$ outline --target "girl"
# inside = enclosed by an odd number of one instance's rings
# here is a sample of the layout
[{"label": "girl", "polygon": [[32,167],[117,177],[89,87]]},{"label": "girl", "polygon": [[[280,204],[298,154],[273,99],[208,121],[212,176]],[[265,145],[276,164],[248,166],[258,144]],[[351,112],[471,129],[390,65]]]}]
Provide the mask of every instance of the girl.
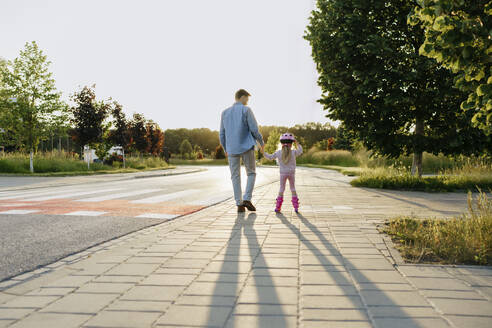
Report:
[{"label": "girl", "polygon": [[[295,179],[296,157],[302,154],[302,147],[297,143],[293,134],[289,133],[285,133],[280,136],[281,149],[272,154],[264,153],[265,157],[271,160],[276,159],[280,169],[280,188],[278,196],[276,200],[276,205],[275,212],[280,212],[283,201],[283,196],[286,185],[286,180],[289,180],[289,183],[292,195],[292,203],[296,213],[298,212],[299,202],[295,188]],[[294,142],[296,145],[296,149],[291,149]]]}]

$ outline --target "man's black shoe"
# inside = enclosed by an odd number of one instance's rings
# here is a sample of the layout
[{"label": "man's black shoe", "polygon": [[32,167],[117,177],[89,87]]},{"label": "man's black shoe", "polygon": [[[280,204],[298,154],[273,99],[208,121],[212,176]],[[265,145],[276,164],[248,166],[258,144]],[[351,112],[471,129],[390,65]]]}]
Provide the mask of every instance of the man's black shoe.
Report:
[{"label": "man's black shoe", "polygon": [[246,200],[244,201],[243,202],[243,206],[245,207],[250,211],[256,211],[256,208],[255,207],[250,201]]},{"label": "man's black shoe", "polygon": [[238,213],[242,213],[245,212],[245,206],[241,205],[238,205],[237,207],[237,211]]}]

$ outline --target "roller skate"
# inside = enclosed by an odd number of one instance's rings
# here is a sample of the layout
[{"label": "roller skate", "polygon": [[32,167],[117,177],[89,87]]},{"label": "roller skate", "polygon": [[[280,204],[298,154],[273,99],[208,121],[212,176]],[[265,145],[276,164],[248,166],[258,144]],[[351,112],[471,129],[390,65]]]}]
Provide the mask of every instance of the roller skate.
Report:
[{"label": "roller skate", "polygon": [[298,213],[299,207],[299,198],[297,196],[293,196],[292,198],[292,202],[295,212]]},{"label": "roller skate", "polygon": [[283,201],[283,197],[278,196],[276,200],[276,203],[275,212],[279,213],[280,212]]}]

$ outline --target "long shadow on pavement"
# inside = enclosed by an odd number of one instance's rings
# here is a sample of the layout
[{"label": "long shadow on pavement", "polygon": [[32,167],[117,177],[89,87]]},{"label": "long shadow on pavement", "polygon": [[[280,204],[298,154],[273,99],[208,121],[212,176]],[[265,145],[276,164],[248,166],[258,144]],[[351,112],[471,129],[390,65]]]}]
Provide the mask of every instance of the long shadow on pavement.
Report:
[{"label": "long shadow on pavement", "polygon": [[[254,223],[257,217],[256,213],[250,213],[245,220],[245,213],[238,213],[225,251],[225,256],[213,293],[212,306],[224,306],[224,301],[220,291],[221,289],[220,283],[224,281],[236,285],[236,298],[226,323],[230,328],[235,326],[234,318],[232,316],[237,305],[239,296],[239,292],[242,286],[239,279],[240,269],[240,254],[241,240],[243,232],[247,240],[248,248],[252,267],[258,261],[265,264],[265,261],[258,238],[257,234],[254,228]],[[257,327],[266,326],[260,322],[262,315],[270,314],[274,310],[279,327],[283,327],[287,326],[284,316],[284,314],[272,277],[269,272],[268,268],[265,267],[260,282],[257,274],[253,274],[257,295],[257,300],[255,303],[260,304],[257,319]],[[216,326],[217,322],[214,316],[213,309],[211,309],[207,320],[207,326]],[[262,290],[262,286],[273,286],[268,291]],[[268,304],[270,310],[266,313],[263,305]],[[246,277],[245,283],[247,283],[249,277]]]},{"label": "long shadow on pavement", "polygon": [[[343,271],[329,270],[330,266],[338,265],[329,258],[314,244],[305,237],[302,232],[281,213],[277,213],[277,218],[299,237],[300,241],[307,247],[325,269],[337,286],[351,286],[356,288],[356,283],[350,279],[350,273]],[[297,212],[297,216],[303,224],[313,232],[321,242],[331,256],[339,258],[343,261],[342,264],[345,268],[345,263],[351,263],[350,260],[345,257],[336,249],[336,245],[326,239],[322,232],[301,214]],[[419,323],[415,321],[402,311],[396,303],[382,290],[376,288],[371,290],[380,292],[380,302],[385,304],[385,306],[392,306],[392,318],[404,318],[407,320],[406,324],[410,324],[413,327],[420,327]],[[371,322],[373,326],[380,327],[376,325],[370,314],[365,306],[361,307],[352,301],[353,307],[352,309],[365,311],[364,312],[367,316],[367,320]],[[360,277],[368,279],[359,271]],[[357,297],[362,298],[359,293]],[[358,320],[348,319],[351,321],[356,321]]]}]

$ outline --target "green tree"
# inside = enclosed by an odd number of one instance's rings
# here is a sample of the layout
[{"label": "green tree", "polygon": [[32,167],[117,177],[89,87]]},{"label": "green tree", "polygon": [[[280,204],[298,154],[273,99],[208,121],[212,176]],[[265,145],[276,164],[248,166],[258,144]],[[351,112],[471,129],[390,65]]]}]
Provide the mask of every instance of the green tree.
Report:
[{"label": "green tree", "polygon": [[183,140],[179,148],[180,153],[183,158],[189,158],[193,150],[191,143],[186,139],[184,140]]},{"label": "green tree", "polygon": [[[329,123],[323,124],[319,122],[307,122],[309,123],[295,125],[295,126],[291,128],[286,130],[292,132],[297,137],[302,137],[304,141],[303,147],[307,149],[311,148],[316,142],[330,138],[336,136],[336,128]],[[281,129],[281,134],[283,131]]]},{"label": "green tree", "polygon": [[265,152],[269,153],[270,154],[274,153],[277,149],[280,142],[280,137],[281,133],[276,129],[272,129],[274,130],[270,131],[269,136],[265,145]]},{"label": "green tree", "polygon": [[128,121],[124,112],[122,105],[115,101],[114,100],[111,110],[111,114],[113,119],[112,126],[114,127],[109,134],[109,138],[112,144],[116,146],[121,146],[126,153],[129,150],[130,140]]},{"label": "green tree", "polygon": [[364,143],[367,148],[380,154],[392,157],[413,153],[412,173],[422,175],[422,151],[450,154],[466,152],[479,152],[485,147],[491,148],[491,141],[477,129],[471,127],[469,115],[458,110],[464,94],[453,87],[453,75],[433,60],[419,55],[418,50],[424,39],[424,34],[419,25],[407,25],[407,17],[415,5],[411,0],[386,1],[374,0],[318,0],[317,7],[312,13],[305,37],[311,44],[313,58],[316,63],[323,95],[320,101],[328,112],[328,117],[342,122],[347,130]]},{"label": "green tree", "polygon": [[141,114],[137,113],[134,113],[132,119],[129,123],[130,140],[131,148],[132,150],[137,151],[141,154],[145,153],[148,145],[146,135],[147,137],[146,121],[145,117]]},{"label": "green tree", "polygon": [[24,49],[20,51],[19,56],[12,61],[8,61],[6,65],[0,65],[2,82],[2,107],[8,114],[2,115],[8,123],[7,129],[18,135],[23,145],[30,152],[30,171],[34,172],[33,161],[33,154],[37,148],[40,138],[43,134],[51,114],[61,109],[60,94],[56,89],[55,82],[49,69],[50,62],[39,47],[35,41],[26,43]]},{"label": "green tree", "polygon": [[146,135],[147,145],[146,152],[155,156],[157,156],[161,154],[163,150],[164,140],[164,134],[157,123],[150,121],[146,122],[146,131],[147,131]]},{"label": "green tree", "polygon": [[456,74],[455,85],[466,93],[467,97],[461,104],[462,110],[470,110],[475,113],[472,119],[473,123],[483,129],[490,134],[492,130],[492,25],[492,0],[418,0],[413,12],[409,17],[408,22],[413,25],[421,25],[425,32],[425,39],[420,48],[419,53],[435,60]]},{"label": "green tree", "polygon": [[342,124],[337,128],[337,132],[334,145],[333,145],[335,149],[338,149],[352,151],[353,149],[352,145],[354,141],[353,137],[347,129]]},{"label": "green tree", "polygon": [[97,147],[97,144],[104,141],[105,132],[108,130],[109,126],[103,123],[110,113],[110,104],[103,102],[97,102],[94,87],[96,86],[89,87],[85,86],[78,92],[76,92],[70,97],[74,104],[70,109],[72,116],[71,121],[74,127],[72,130],[72,137],[79,147],[87,145],[93,148],[98,148],[101,153],[105,146]]}]

